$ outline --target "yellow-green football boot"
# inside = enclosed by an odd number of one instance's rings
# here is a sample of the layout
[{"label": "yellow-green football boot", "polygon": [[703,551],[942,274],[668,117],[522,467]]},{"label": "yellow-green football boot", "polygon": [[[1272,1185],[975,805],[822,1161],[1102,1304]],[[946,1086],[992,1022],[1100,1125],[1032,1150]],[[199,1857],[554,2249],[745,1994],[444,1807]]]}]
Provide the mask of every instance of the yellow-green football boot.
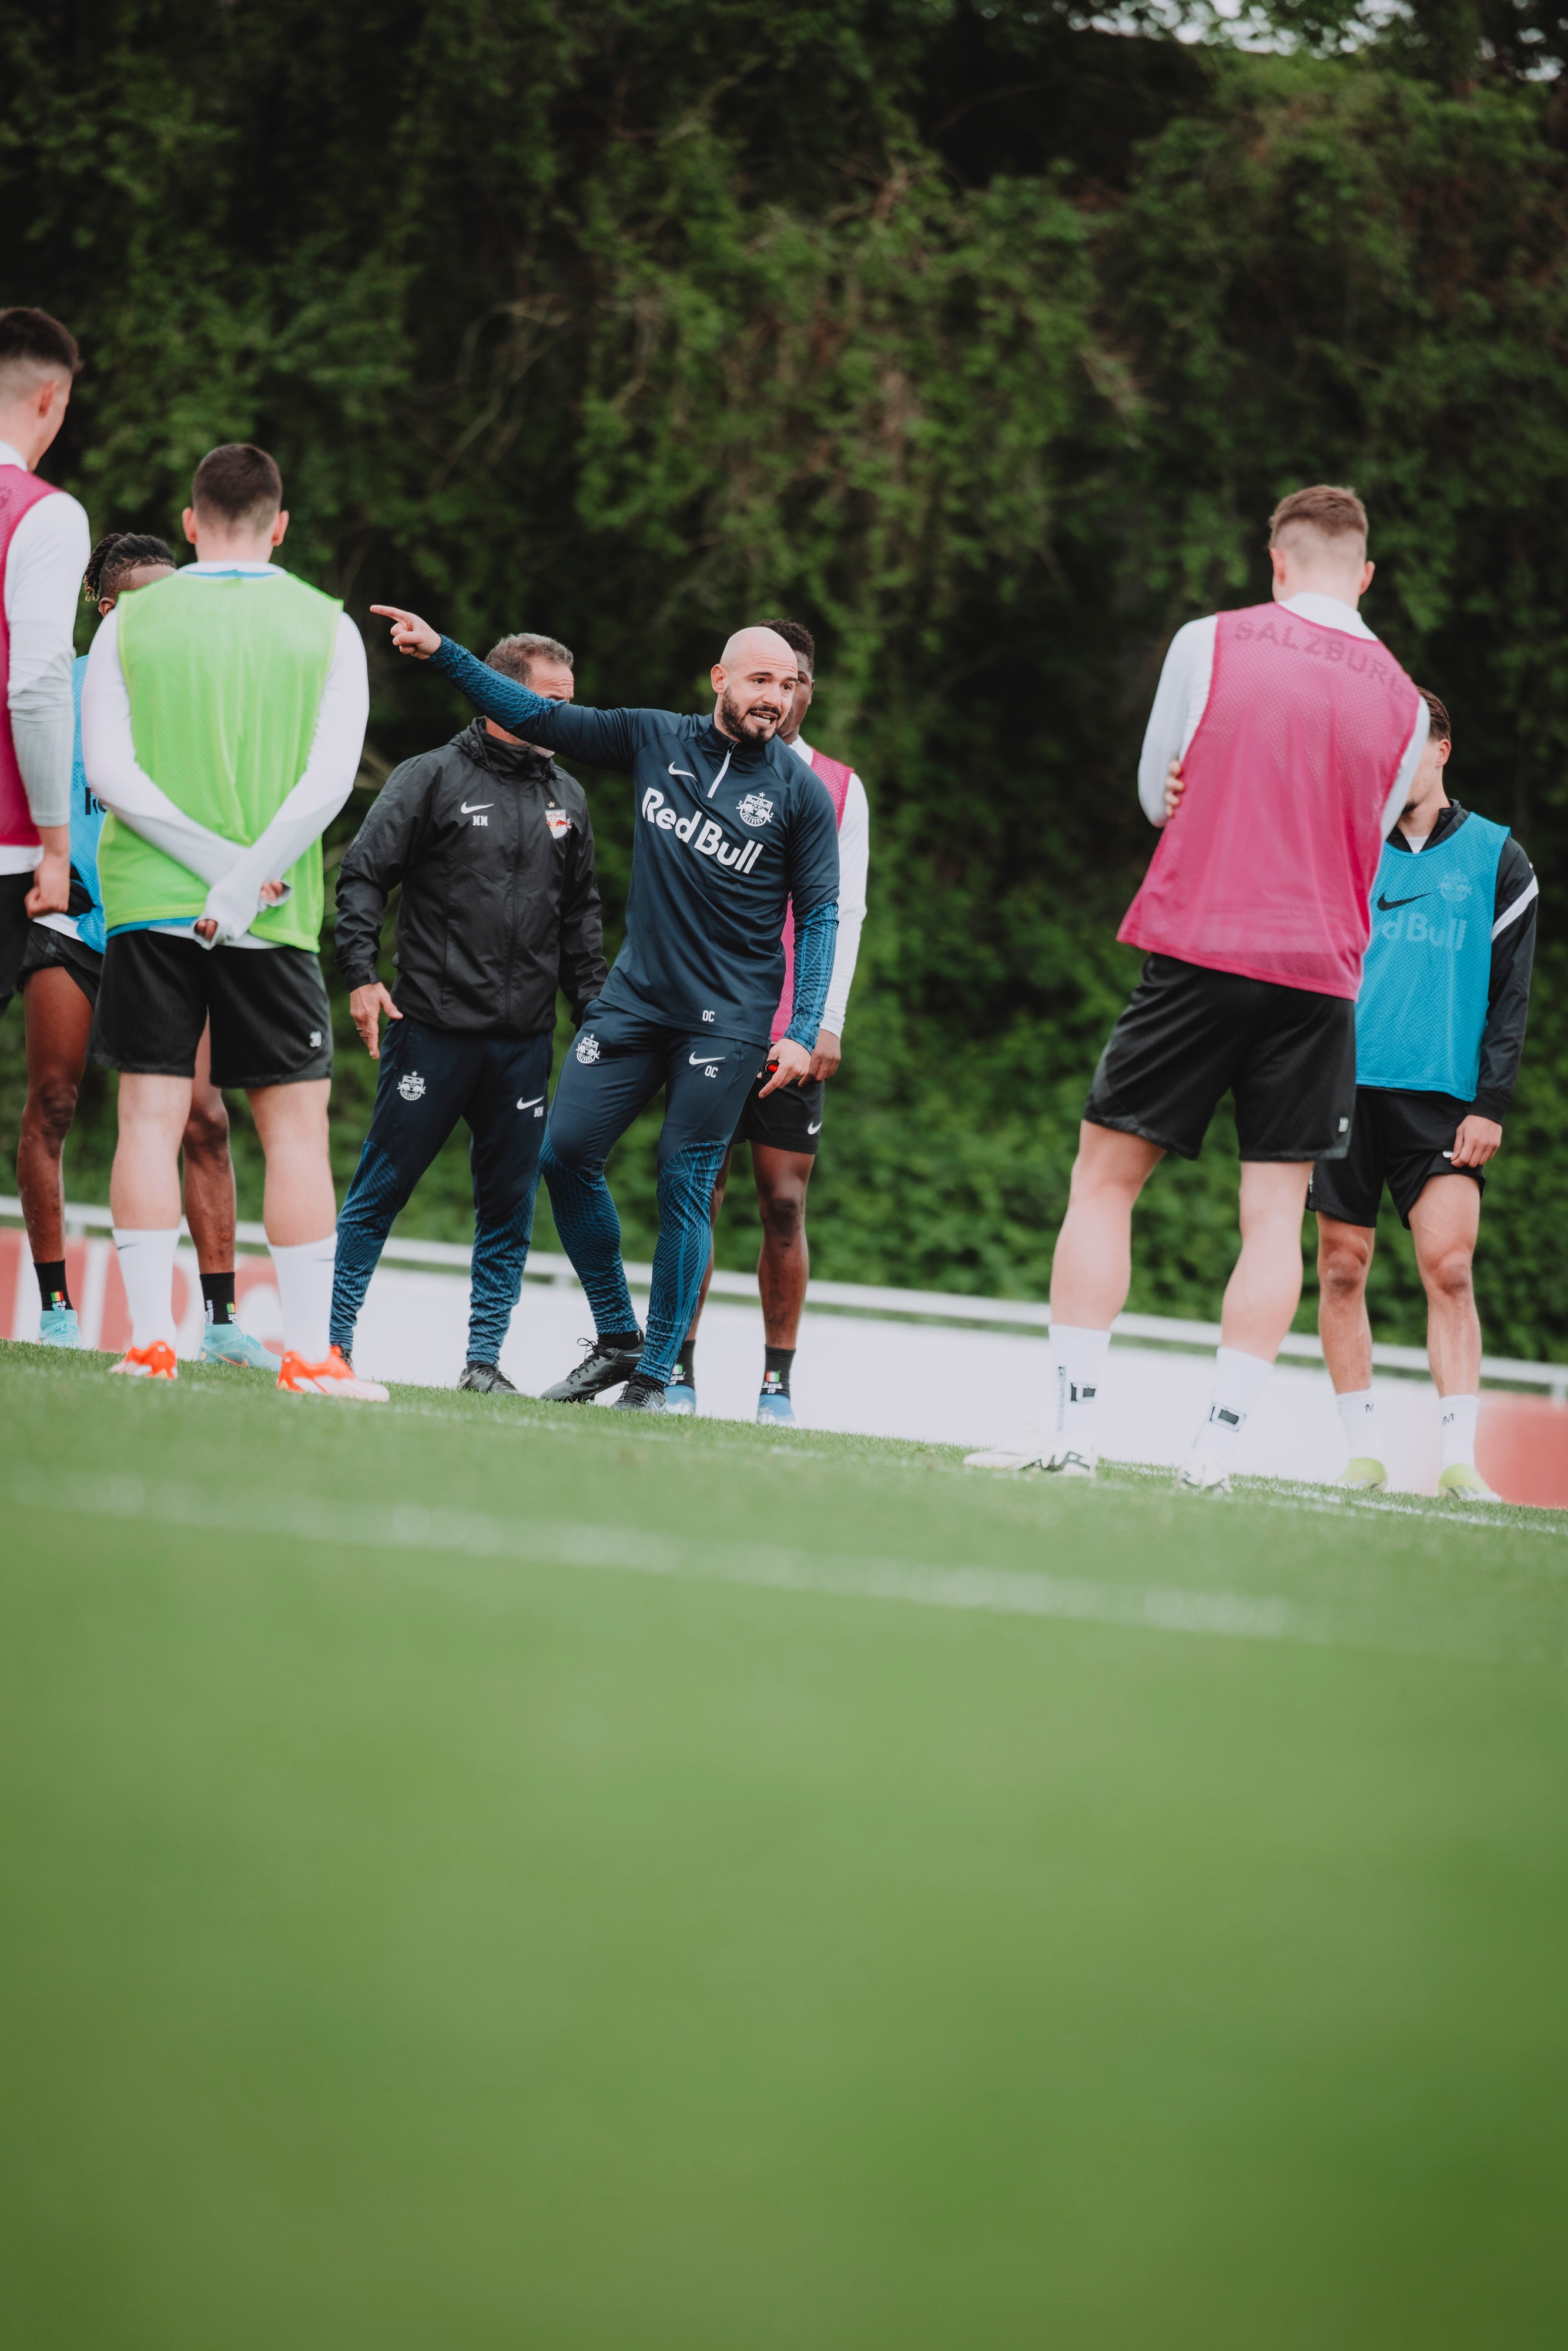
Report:
[{"label": "yellow-green football boot", "polygon": [[1503,1499],[1490,1489],[1474,1468],[1467,1464],[1454,1464],[1441,1471],[1437,1483],[1437,1490],[1440,1498],[1463,1503],[1500,1503]]},{"label": "yellow-green football boot", "polygon": [[1381,1492],[1386,1489],[1387,1473],[1384,1464],[1371,1457],[1354,1457],[1333,1483],[1337,1489],[1351,1491]]}]

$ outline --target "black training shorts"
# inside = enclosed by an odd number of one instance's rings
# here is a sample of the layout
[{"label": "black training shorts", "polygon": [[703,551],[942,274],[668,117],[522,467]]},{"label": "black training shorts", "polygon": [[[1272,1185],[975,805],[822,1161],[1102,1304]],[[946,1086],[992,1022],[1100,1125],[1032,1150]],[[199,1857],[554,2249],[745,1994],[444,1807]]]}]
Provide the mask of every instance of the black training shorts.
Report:
[{"label": "black training shorts", "polygon": [[36,883],[36,871],[0,873],[0,1013],[4,1012],[16,988],[22,964],[32,925],[25,908],[26,898]]},{"label": "black training shorts", "polygon": [[1196,1159],[1218,1099],[1231,1092],[1242,1161],[1291,1163],[1342,1157],[1348,1147],[1355,1099],[1354,1004],[1351,999],[1296,989],[1150,955],[1140,983],[1103,1051],[1084,1113],[1086,1122],[1141,1136],[1182,1158]]},{"label": "black training shorts", "polygon": [[34,921],[22,957],[18,983],[24,987],[34,972],[56,967],[65,970],[92,1005],[96,1005],[103,960],[102,952],[84,946],[77,938]]},{"label": "black training shorts", "polygon": [[825,1081],[809,1079],[797,1085],[785,1085],[762,1100],[762,1088],[771,1081],[774,1071],[766,1066],[759,1073],[746,1100],[731,1144],[743,1142],[788,1153],[816,1155],[822,1121]]},{"label": "black training shorts", "polygon": [[1357,1087],[1350,1152],[1341,1158],[1318,1164],[1307,1195],[1309,1207],[1337,1220],[1365,1228],[1375,1228],[1385,1183],[1404,1226],[1409,1228],[1410,1210],[1427,1182],[1435,1176],[1458,1176],[1469,1178],[1484,1192],[1484,1176],[1480,1169],[1450,1165],[1458,1126],[1474,1106],[1443,1093]]},{"label": "black training shorts", "polygon": [[294,946],[206,948],[191,936],[140,929],[110,935],[107,945],[90,1049],[93,1062],[128,1073],[193,1077],[202,1031],[211,1019],[211,1081],[220,1088],[248,1090],[329,1078],[333,1065],[329,1007],[319,960],[315,954]]}]

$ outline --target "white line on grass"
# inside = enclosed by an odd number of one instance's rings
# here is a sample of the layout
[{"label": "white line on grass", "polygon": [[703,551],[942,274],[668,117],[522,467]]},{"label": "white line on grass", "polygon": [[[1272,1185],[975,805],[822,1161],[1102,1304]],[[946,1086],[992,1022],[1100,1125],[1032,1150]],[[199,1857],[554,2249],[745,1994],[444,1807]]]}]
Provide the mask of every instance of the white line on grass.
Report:
[{"label": "white line on grass", "polygon": [[932,1567],[904,1561],[798,1552],[770,1548],[691,1543],[628,1529],[506,1520],[412,1504],[371,1510],[319,1499],[210,1492],[126,1476],[72,1480],[62,1489],[37,1473],[22,1471],[11,1478],[12,1497],[22,1505],[106,1518],[275,1535],[294,1541],[375,1551],[434,1552],[873,1599],[961,1611],[1095,1622],[1124,1627],[1259,1640],[1313,1639],[1293,1607],[1282,1600],[1175,1589],[1141,1588],[983,1566]]}]

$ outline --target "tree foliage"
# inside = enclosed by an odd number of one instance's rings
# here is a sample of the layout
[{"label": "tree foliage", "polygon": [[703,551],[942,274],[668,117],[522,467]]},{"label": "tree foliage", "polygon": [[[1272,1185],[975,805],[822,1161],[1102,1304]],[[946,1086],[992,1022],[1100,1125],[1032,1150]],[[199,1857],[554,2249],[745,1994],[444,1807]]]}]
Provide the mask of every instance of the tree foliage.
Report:
[{"label": "tree foliage", "polygon": [[[739,619],[789,609],[818,631],[823,675],[813,739],[856,761],[873,794],[873,907],[812,1208],[821,1271],[983,1291],[1043,1290],[1088,1075],[1133,969],[1112,935],[1150,848],[1130,779],[1160,654],[1186,617],[1262,592],[1261,518],[1301,480],[1354,481],[1375,518],[1371,622],[1455,713],[1458,796],[1519,830],[1542,872],[1544,939],[1526,1076],[1490,1196],[1480,1270],[1490,1344],[1522,1353],[1568,1345],[1568,1249],[1552,1168],[1568,1037],[1557,1003],[1568,622],[1559,554],[1568,501],[1563,147],[1555,19],[1428,6],[1386,24],[1283,0],[1249,24],[1274,54],[1176,39],[1176,13],[1147,10],[1114,36],[1066,12],[904,0],[752,10],[729,0],[339,3],[46,2],[0,7],[5,298],[46,303],[80,333],[89,362],[53,467],[104,525],[170,528],[197,456],[217,438],[261,438],[285,466],[295,566],[349,601],[413,601],[469,643],[538,626],[576,645],[585,697],[696,705],[716,641]],[[1222,1119],[1203,1165],[1161,1172],[1141,1219],[1135,1302],[1212,1313],[1232,1250],[1234,1172]],[[449,731],[460,715],[442,685],[394,664],[372,635],[371,772]],[[1374,1305],[1385,1335],[1419,1334],[1419,1291],[1396,1226],[1380,1255]],[[594,801],[613,914],[623,895],[632,828],[622,789],[602,778]],[[634,1249],[651,1238],[651,1165],[639,1135],[617,1174]],[[344,1165],[362,1132],[368,1074],[345,1038],[337,1107]],[[461,1227],[463,1168],[453,1155],[413,1212]],[[82,1188],[102,1165],[101,1101],[79,1142]],[[745,1217],[730,1208],[724,1248],[745,1259]]]}]

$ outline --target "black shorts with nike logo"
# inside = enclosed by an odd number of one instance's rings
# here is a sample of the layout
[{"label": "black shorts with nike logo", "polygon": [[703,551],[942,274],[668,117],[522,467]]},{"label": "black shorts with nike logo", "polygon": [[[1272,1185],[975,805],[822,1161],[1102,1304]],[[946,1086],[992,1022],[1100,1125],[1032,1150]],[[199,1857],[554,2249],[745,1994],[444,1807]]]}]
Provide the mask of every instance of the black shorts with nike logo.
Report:
[{"label": "black shorts with nike logo", "polygon": [[759,1073],[745,1102],[733,1136],[733,1144],[747,1143],[793,1154],[815,1155],[819,1150],[826,1081],[809,1079],[798,1085],[785,1085],[763,1099],[761,1091],[774,1074],[766,1066]]},{"label": "black shorts with nike logo", "polygon": [[1484,1193],[1485,1178],[1479,1168],[1451,1165],[1458,1128],[1474,1105],[1442,1092],[1358,1087],[1350,1154],[1330,1165],[1327,1161],[1314,1169],[1308,1194],[1308,1207],[1341,1222],[1375,1228],[1385,1185],[1405,1228],[1409,1228],[1410,1211],[1430,1179],[1456,1176],[1470,1180]]},{"label": "black shorts with nike logo", "polygon": [[1140,1136],[1183,1158],[1197,1158],[1216,1106],[1228,1091],[1233,1098],[1240,1158],[1246,1162],[1299,1163],[1341,1159],[1349,1148],[1356,1099],[1354,1005],[1352,999],[1301,990],[1150,954],[1138,987],[1103,1051],[1082,1117],[1089,1123]]}]

